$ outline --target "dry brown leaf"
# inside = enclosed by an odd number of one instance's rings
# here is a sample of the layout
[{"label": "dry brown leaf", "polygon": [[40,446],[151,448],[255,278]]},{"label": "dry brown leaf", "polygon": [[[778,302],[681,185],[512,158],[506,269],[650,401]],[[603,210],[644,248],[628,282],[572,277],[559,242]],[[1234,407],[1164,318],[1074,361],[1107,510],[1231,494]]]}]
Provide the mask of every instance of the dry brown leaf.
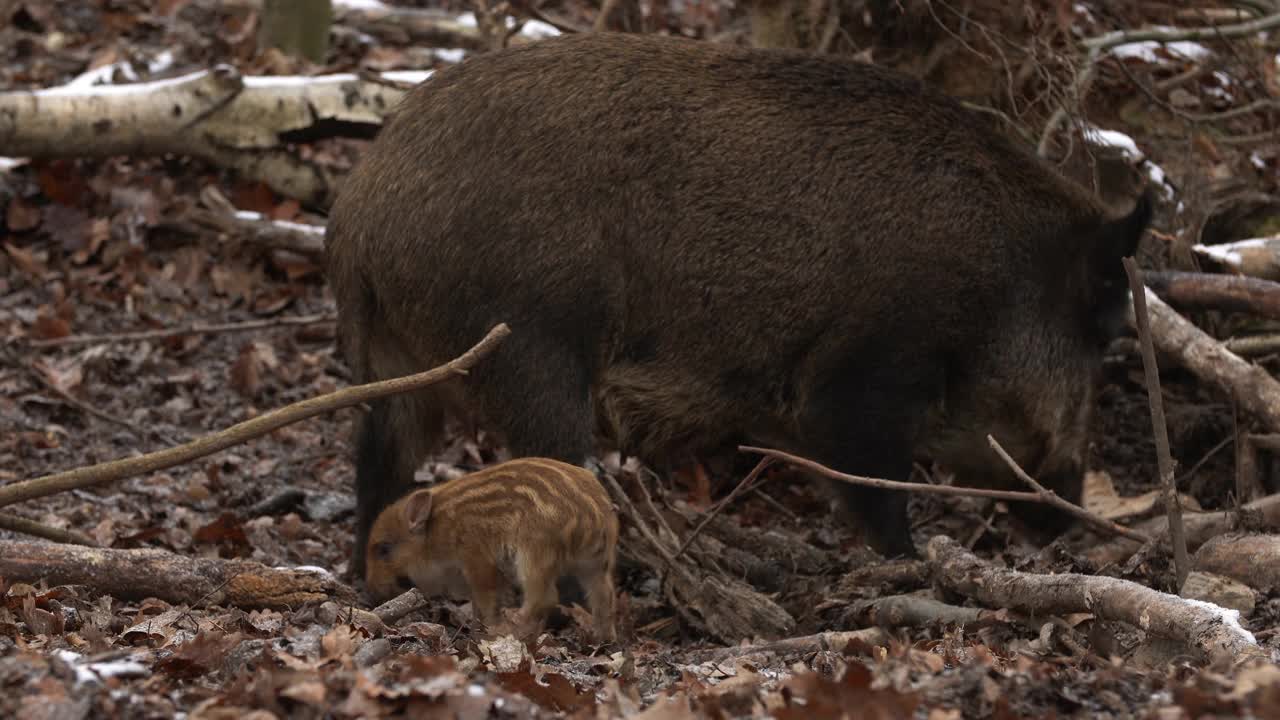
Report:
[{"label": "dry brown leaf", "polygon": [[9,230],[13,232],[23,232],[31,230],[39,226],[42,216],[40,208],[24,201],[20,198],[13,198],[8,205],[5,222]]},{"label": "dry brown leaf", "polygon": [[[1105,472],[1091,471],[1086,473],[1084,493],[1084,508],[1106,519],[1115,520],[1145,515],[1160,508],[1161,490],[1153,490],[1134,497],[1123,497],[1118,494],[1109,475]],[[1183,493],[1178,493],[1183,510],[1200,511],[1201,507],[1194,498]]]},{"label": "dry brown leaf", "polygon": [[243,397],[247,399],[252,399],[256,397],[260,389],[261,384],[259,364],[255,343],[246,343],[242,347],[236,360],[230,368],[230,383],[232,388]]}]

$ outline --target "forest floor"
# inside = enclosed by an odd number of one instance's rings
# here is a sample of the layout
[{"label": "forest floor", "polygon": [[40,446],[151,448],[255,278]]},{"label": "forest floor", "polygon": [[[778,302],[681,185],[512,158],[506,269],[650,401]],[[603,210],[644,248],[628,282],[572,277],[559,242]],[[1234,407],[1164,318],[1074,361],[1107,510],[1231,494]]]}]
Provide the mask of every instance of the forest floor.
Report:
[{"label": "forest floor", "polygon": [[[438,600],[375,633],[316,604],[274,610],[115,597],[83,585],[48,586],[0,578],[0,716],[23,718],[134,717],[646,717],[1157,717],[1280,716],[1280,668],[1234,673],[1204,667],[1186,655],[1153,650],[1137,629],[1080,613],[1057,620],[1009,613],[969,627],[934,622],[889,628],[883,642],[719,655],[726,643],[683,619],[647,568],[624,556],[618,576],[620,640],[604,648],[586,643],[574,613],[533,647],[476,633],[467,603]],[[330,322],[43,347],[29,341],[333,313],[333,301],[319,266],[304,256],[272,251],[193,223],[188,216],[206,185],[216,186],[238,207],[282,220],[323,223],[323,215],[198,159],[170,156],[0,163],[0,323],[6,338],[0,357],[0,485],[168,447],[348,383]],[[344,575],[353,542],[352,408],[298,422],[252,442],[160,472],[43,498],[4,509],[31,520],[85,533],[105,549],[156,548],[191,557],[248,558],[272,567],[309,566]],[[133,64],[118,82],[177,74],[226,61],[247,74],[285,74],[281,58],[257,53],[244,15],[203,2],[0,2],[0,91],[51,87],[114,63]],[[868,580],[865,571],[883,562],[837,519],[819,486],[778,465],[766,485],[726,506],[708,534],[745,539],[742,577],[793,616],[796,636],[869,627],[867,608],[879,598],[912,594],[964,602],[938,593],[920,563]],[[1136,94],[1123,77],[1105,76],[1091,102],[1091,121],[1132,136],[1180,193],[1156,223],[1169,245],[1143,262],[1186,268],[1185,251],[1193,242],[1240,239],[1209,188],[1230,181],[1238,194],[1275,195],[1277,148],[1222,145],[1207,162],[1202,145],[1109,111]],[[1175,585],[1169,551],[1154,550],[1128,562],[1099,564],[1086,553],[1108,539],[1078,528],[1046,548],[1035,545],[996,502],[916,494],[911,506],[917,544],[946,534],[991,562],[1037,573],[1077,572],[1121,578],[1164,591]],[[1110,355],[1092,438],[1087,507],[1129,524],[1160,513],[1155,448],[1140,357]],[[1236,416],[1229,399],[1163,359],[1165,402],[1180,491],[1205,511],[1234,507]],[[741,480],[754,458],[708,465],[710,476],[641,477],[677,533],[684,534]],[[362,46],[343,33],[333,45],[329,68],[422,69],[458,59],[387,42]],[[445,479],[505,457],[483,433],[455,439],[420,472],[424,478]],[[1265,649],[1280,649],[1280,598],[1263,591],[1253,593],[1240,621]],[[688,4],[668,21],[716,32],[734,18],[717,4]],[[340,167],[358,153],[362,140],[318,142],[312,152]],[[1231,81],[1275,94],[1275,42],[1266,76]],[[1213,314],[1194,318],[1220,335],[1243,325]],[[1116,28],[1101,12],[1079,21],[1091,35]],[[806,548],[803,562],[766,557],[773,546]],[[1158,22],[1135,1],[1123,20]],[[1213,73],[1192,95],[1216,98]],[[1194,61],[1161,53],[1179,73]]]}]

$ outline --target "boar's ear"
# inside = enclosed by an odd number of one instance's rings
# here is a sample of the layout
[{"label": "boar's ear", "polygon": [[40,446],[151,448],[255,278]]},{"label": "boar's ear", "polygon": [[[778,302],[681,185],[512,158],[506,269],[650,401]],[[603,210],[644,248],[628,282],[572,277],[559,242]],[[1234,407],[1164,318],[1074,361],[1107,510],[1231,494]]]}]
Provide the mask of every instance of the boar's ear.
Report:
[{"label": "boar's ear", "polygon": [[432,507],[432,493],[428,490],[419,490],[408,496],[402,509],[403,518],[411,531],[417,532],[424,528],[426,523],[429,518]]},{"label": "boar's ear", "polygon": [[1099,227],[1094,236],[1090,259],[1090,282],[1092,306],[1097,330],[1104,345],[1121,334],[1127,322],[1129,300],[1127,275],[1121,259],[1134,255],[1152,216],[1152,190],[1149,185],[1138,198],[1133,209],[1126,215],[1106,222]]}]

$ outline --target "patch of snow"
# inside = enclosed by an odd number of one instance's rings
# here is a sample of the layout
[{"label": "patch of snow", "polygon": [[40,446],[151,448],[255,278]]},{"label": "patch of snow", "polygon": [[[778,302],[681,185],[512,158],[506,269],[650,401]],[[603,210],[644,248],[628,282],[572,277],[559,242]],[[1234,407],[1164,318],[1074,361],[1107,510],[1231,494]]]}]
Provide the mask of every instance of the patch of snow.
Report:
[{"label": "patch of snow", "polygon": [[[550,24],[537,20],[527,20],[522,27],[519,34],[530,39],[538,39],[560,35],[560,31]],[[477,27],[476,17],[472,11],[457,16],[456,21],[460,24],[467,27]],[[506,28],[514,28],[516,24],[514,17],[506,16]]]},{"label": "patch of snow", "polygon": [[303,565],[298,566],[277,568],[278,569],[289,569],[300,572],[308,572],[326,576],[330,576],[333,574],[327,569],[319,566]]},{"label": "patch of snow", "polygon": [[24,158],[13,158],[0,156],[0,173],[3,173],[26,164],[28,160]]},{"label": "patch of snow", "polygon": [[[1260,156],[1258,152],[1255,151],[1251,153],[1249,158],[1252,165],[1259,170],[1265,169],[1266,165],[1266,161]],[[3,158],[0,158],[0,168],[3,168]]]},{"label": "patch of snow", "polygon": [[189,74],[176,77],[144,82],[133,82],[125,84],[102,84],[94,85],[90,83],[73,84],[76,80],[64,85],[30,91],[32,95],[39,97],[51,97],[65,95],[86,95],[86,88],[92,89],[92,94],[103,95],[143,95],[156,92],[166,87],[185,83],[208,72],[207,70],[200,70]]},{"label": "patch of snow", "polygon": [[1166,200],[1172,200],[1176,193],[1174,187],[1168,182],[1166,174],[1162,167],[1148,160],[1143,163],[1145,169],[1150,180],[1159,185],[1162,189]]},{"label": "patch of snow", "polygon": [[377,0],[333,0],[333,6],[335,11],[365,10],[382,10],[389,9],[387,5]]},{"label": "patch of snow", "polygon": [[1181,215],[1185,210],[1185,204],[1181,201],[1179,201],[1176,207],[1175,211],[1175,215]]},{"label": "patch of snow", "polygon": [[1118,131],[1108,130],[1092,125],[1086,125],[1084,131],[1085,140],[1096,144],[1121,148],[1127,156],[1136,161],[1145,159],[1145,155],[1138,148],[1135,141],[1129,136]]},{"label": "patch of snow", "polygon": [[457,63],[462,61],[465,55],[466,50],[459,48],[437,48],[432,52],[436,57],[445,62],[453,63]]},{"label": "patch of snow", "polygon": [[[1175,41],[1162,43],[1155,41],[1139,41],[1116,46],[1110,49],[1111,53],[1117,57],[1126,58],[1136,58],[1149,63],[1157,63],[1161,60],[1156,54],[1156,48],[1163,46],[1168,53],[1190,60],[1201,60],[1212,54],[1210,50],[1199,43],[1191,41]],[[1155,25],[1149,29],[1162,31],[1175,30],[1169,26]]]},{"label": "patch of snow", "polygon": [[1222,623],[1242,638],[1253,644],[1257,642],[1255,636],[1241,625],[1239,621],[1241,614],[1239,610],[1226,608],[1210,602],[1185,598],[1180,598],[1183,602],[1203,609],[1219,616]]},{"label": "patch of snow", "polygon": [[1266,243],[1265,239],[1248,239],[1221,245],[1212,245],[1196,244],[1192,246],[1192,251],[1211,258],[1220,263],[1232,268],[1239,269],[1244,261],[1238,252],[1243,249],[1265,247]]},{"label": "patch of snow", "polygon": [[1233,83],[1232,78],[1227,74],[1221,71],[1213,71],[1212,76],[1224,87],[1230,87]]},{"label": "patch of snow", "polygon": [[[116,70],[120,71],[121,76],[128,82],[135,82],[139,79],[131,64],[125,61],[120,61],[89,70],[77,76],[63,86],[79,88],[113,84],[112,78]],[[172,50],[164,50],[155,57],[147,62],[148,71],[152,74],[162,72],[172,66],[174,59]]]},{"label": "patch of snow", "polygon": [[467,687],[467,694],[472,697],[484,697],[485,693],[484,687],[478,684],[469,684]]},{"label": "patch of snow", "polygon": [[[252,211],[238,210],[234,212],[234,216],[240,219],[255,222],[270,222],[279,227],[307,234],[323,236],[325,229],[323,225],[318,225],[281,220],[272,220],[260,213]],[[315,566],[301,566],[296,569],[302,569]],[[318,568],[324,572],[330,572],[322,568]]]},{"label": "patch of snow", "polygon": [[72,668],[76,677],[76,685],[102,685],[101,680],[105,678],[118,677],[146,677],[150,672],[147,667],[138,662],[130,660],[121,660],[82,664],[83,656],[72,651],[63,649],[56,652],[56,656]]},{"label": "patch of snow", "polygon": [[381,73],[381,76],[392,81],[418,84],[426,80],[434,74],[435,70],[401,70],[399,71],[388,71]]}]

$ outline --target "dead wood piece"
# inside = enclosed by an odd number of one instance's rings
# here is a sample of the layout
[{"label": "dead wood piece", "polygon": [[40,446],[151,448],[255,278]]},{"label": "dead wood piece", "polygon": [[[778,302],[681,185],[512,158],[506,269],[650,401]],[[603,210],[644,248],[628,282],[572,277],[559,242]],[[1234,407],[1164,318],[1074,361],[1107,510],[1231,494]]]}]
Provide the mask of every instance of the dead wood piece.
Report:
[{"label": "dead wood piece", "polygon": [[60,338],[33,340],[28,343],[32,348],[44,348],[103,344],[119,342],[132,342],[164,339],[186,335],[243,332],[270,328],[307,326],[335,321],[337,315],[327,313],[305,316],[282,317],[233,323],[211,324],[203,324],[197,323],[182,327],[157,329],[153,330],[92,335],[73,335]]},{"label": "dead wood piece", "polygon": [[[1252,529],[1280,528],[1280,495],[1271,495],[1241,506],[1241,512],[1229,511],[1184,513],[1184,527],[1189,551],[1194,551],[1215,536],[1230,532],[1245,524]],[[1117,538],[1109,542],[1095,546],[1085,551],[1085,557],[1098,567],[1121,563],[1140,550],[1143,544],[1126,538]],[[1167,517],[1161,516],[1146,521],[1136,527],[1158,542],[1167,532]]]},{"label": "dead wood piece", "polygon": [[1234,533],[1213,538],[1200,547],[1195,556],[1195,566],[1199,570],[1227,577],[1243,583],[1262,593],[1270,593],[1280,589],[1280,535],[1248,533],[1239,535]]},{"label": "dead wood piece", "polygon": [[1157,348],[1175,359],[1198,377],[1226,392],[1239,406],[1262,422],[1272,431],[1280,431],[1280,383],[1262,368],[1248,362],[1227,350],[1223,345],[1178,314],[1154,293],[1146,288],[1145,295],[1149,315],[1152,340]]},{"label": "dead wood piece", "polygon": [[77,531],[61,529],[8,513],[0,513],[0,529],[46,539],[61,543],[75,544],[96,548],[99,544],[89,536]]},{"label": "dead wood piece", "polygon": [[[485,50],[486,46],[477,26],[460,22],[457,15],[434,9],[399,7],[389,5],[361,3],[334,3],[335,21],[353,28],[387,42],[445,48],[457,48],[471,50]],[[513,37],[513,44],[518,44],[526,39]]]},{"label": "dead wood piece", "polygon": [[971,628],[1001,623],[1008,621],[1002,611],[995,611],[978,608],[966,608],[947,604],[926,596],[916,595],[897,595],[874,600],[860,601],[853,604],[850,617],[855,618],[859,624],[887,628],[944,625],[963,625]]},{"label": "dead wood piece", "polygon": [[392,394],[414,390],[462,375],[486,356],[511,332],[503,322],[496,326],[476,345],[459,357],[439,367],[418,374],[351,387],[291,404],[182,445],[143,455],[125,458],[7,485],[0,488],[0,507],[73,489],[77,489],[163,469],[194,460],[264,435],[281,427],[320,414]]},{"label": "dead wood piece", "polygon": [[[709,535],[719,542],[720,546],[747,553],[762,560],[779,565],[781,570],[788,574],[823,575],[838,563],[832,554],[814,546],[791,533],[772,529],[743,527],[733,517],[721,515],[713,518],[707,523],[704,536]],[[686,507],[680,507],[675,510],[689,522],[698,520],[700,514]]]},{"label": "dead wood piece", "polygon": [[1261,238],[1254,238],[1227,243],[1211,245],[1196,244],[1192,248],[1194,253],[1225,271],[1250,277],[1240,279],[1245,281],[1255,278],[1260,278],[1260,282],[1280,280],[1280,235]]},{"label": "dead wood piece", "polygon": [[341,604],[354,604],[358,599],[356,592],[330,574],[303,570],[272,568],[253,561],[190,557],[155,549],[105,549],[52,543],[0,540],[0,575],[7,580],[34,583],[44,580],[51,585],[84,585],[100,593],[126,600],[139,600],[152,597],[174,604],[206,604],[253,608],[292,609],[308,602],[321,602],[332,599]]},{"label": "dead wood piece", "polygon": [[[661,518],[647,519],[610,473],[598,467],[597,473],[627,522],[627,531],[619,540],[620,550],[655,573],[660,579],[664,594],[673,608],[684,620],[725,642],[734,642],[746,637],[773,638],[783,636],[795,629],[795,619],[771,599],[748,585],[724,574],[716,566],[702,562],[697,555],[675,558],[677,537],[663,537],[667,531],[661,528]],[[636,484],[646,497],[646,507],[654,507],[641,481]]]},{"label": "dead wood piece", "polygon": [[427,601],[415,587],[373,609],[373,614],[377,616],[387,625],[391,625],[400,619],[426,605]]},{"label": "dead wood piece", "polygon": [[1155,636],[1180,641],[1210,662],[1232,665],[1249,660],[1268,660],[1252,635],[1240,625],[1238,612],[1160,592],[1122,579],[1068,573],[1045,575],[1021,572],[989,565],[946,536],[935,536],[927,545],[927,555],[937,580],[950,589],[988,605],[1042,615],[1056,615],[1085,612],[1094,614],[1099,619],[1125,622]]},{"label": "dead wood piece", "polygon": [[307,78],[242,77],[230,64],[216,67],[165,80],[113,86],[63,86],[39,90],[0,92],[0,144],[8,155],[31,158],[72,158],[176,154],[198,157],[263,182],[281,194],[309,204],[328,207],[335,181],[327,167],[303,158],[288,147],[292,138],[344,134],[369,137],[405,91],[349,73]]},{"label": "dead wood piece", "polygon": [[1163,506],[1168,519],[1169,535],[1173,550],[1177,588],[1181,588],[1190,570],[1190,566],[1182,517],[1182,511],[1175,484],[1175,469],[1170,450],[1167,427],[1164,413],[1158,367],[1152,339],[1146,302],[1147,294],[1140,270],[1132,257],[1124,257],[1123,262],[1129,281],[1133,302],[1133,312],[1143,358],[1146,389],[1148,394],[1162,493]]},{"label": "dead wood piece", "polygon": [[258,213],[248,211],[222,212],[197,208],[190,211],[189,218],[193,223],[272,249],[287,250],[315,260],[323,259],[325,226],[285,221],[271,220]]},{"label": "dead wood piece", "polygon": [[1143,272],[1145,284],[1170,305],[1179,309],[1214,310],[1249,313],[1262,317],[1280,319],[1280,283],[1247,276],[1175,271],[1155,272]]},{"label": "dead wood piece", "polygon": [[824,651],[842,653],[852,646],[863,644],[871,646],[888,644],[889,636],[880,628],[868,628],[854,631],[836,631],[779,640],[773,642],[696,651],[690,654],[693,662],[718,662],[747,655],[762,654],[806,654]]},{"label": "dead wood piece", "polygon": [[862,588],[884,588],[894,591],[908,591],[925,587],[930,583],[929,566],[923,560],[899,559],[880,563],[870,564],[847,573],[838,581],[835,596],[847,596]]},{"label": "dead wood piece", "polygon": [[1239,611],[1245,617],[1250,616],[1255,609],[1259,594],[1248,585],[1224,576],[1194,569],[1189,575],[1182,589],[1182,596],[1192,599],[1201,600]]}]

